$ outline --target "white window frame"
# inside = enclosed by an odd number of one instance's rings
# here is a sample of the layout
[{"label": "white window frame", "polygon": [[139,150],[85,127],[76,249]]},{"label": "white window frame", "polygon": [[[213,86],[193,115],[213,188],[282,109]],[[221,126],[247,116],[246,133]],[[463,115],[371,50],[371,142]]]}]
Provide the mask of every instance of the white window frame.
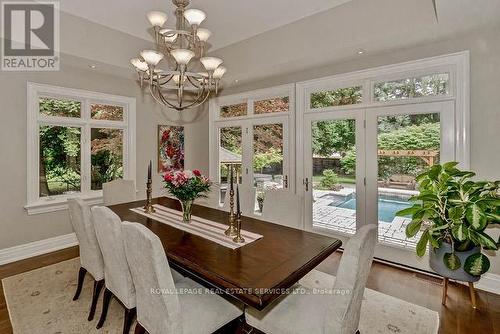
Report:
[{"label": "white window frame", "polygon": [[[287,84],[273,87],[255,90],[238,94],[217,97],[210,99],[209,106],[209,175],[212,180],[218,180],[219,174],[218,158],[219,146],[219,129],[226,127],[242,127],[242,137],[251,139],[242,139],[244,143],[248,143],[247,147],[242,147],[244,157],[250,157],[253,151],[252,142],[253,144],[253,125],[265,124],[282,123],[284,127],[283,142],[284,154],[288,154],[288,189],[294,192],[295,186],[294,182],[295,168],[294,164],[295,158],[294,147],[295,121],[295,84]],[[279,112],[260,114],[254,114],[254,102],[283,96],[288,96],[289,100],[289,110],[285,112]],[[247,115],[235,117],[220,117],[220,108],[228,105],[239,104],[241,103],[247,103]],[[247,174],[244,170],[242,174],[243,183],[247,183],[250,178],[253,179],[253,172],[250,168]],[[251,161],[243,161],[243,165],[251,165]]]},{"label": "white window frame", "polygon": [[[77,197],[84,199],[88,204],[102,204],[102,190],[90,190],[90,172],[91,168],[90,153],[87,146],[90,141],[90,128],[111,128],[123,130],[123,161],[124,179],[136,180],[136,99],[131,97],[119,96],[84,90],[28,82],[27,87],[27,203],[25,207],[29,215],[67,209],[67,199]],[[39,197],[39,125],[72,126],[81,127],[81,192],[77,194]],[[81,102],[81,111],[80,118],[48,116],[39,114],[39,99],[42,97],[56,98]],[[93,120],[90,114],[90,105],[96,103],[120,106],[124,109],[123,121]]]}]

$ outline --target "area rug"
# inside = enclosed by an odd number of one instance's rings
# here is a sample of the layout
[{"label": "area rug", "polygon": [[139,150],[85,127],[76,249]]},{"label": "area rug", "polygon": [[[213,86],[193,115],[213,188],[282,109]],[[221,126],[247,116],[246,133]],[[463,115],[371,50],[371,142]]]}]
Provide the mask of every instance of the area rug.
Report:
[{"label": "area rug", "polygon": [[[76,279],[79,266],[79,259],[78,258],[3,279],[2,284],[13,329],[15,334],[40,334],[121,333],[123,321],[123,309],[115,299],[111,301],[109,312],[104,327],[99,330],[95,329],[101,309],[101,299],[98,305],[95,319],[89,323],[86,319],[92,292],[92,280],[88,277],[85,281],[80,298],[76,301],[71,301],[76,288]],[[362,309],[360,324],[360,332],[364,334],[436,334],[438,330],[439,318],[436,312],[366,288]],[[330,284],[333,277],[318,271],[314,271],[300,282],[309,288],[319,287],[326,282]]]}]

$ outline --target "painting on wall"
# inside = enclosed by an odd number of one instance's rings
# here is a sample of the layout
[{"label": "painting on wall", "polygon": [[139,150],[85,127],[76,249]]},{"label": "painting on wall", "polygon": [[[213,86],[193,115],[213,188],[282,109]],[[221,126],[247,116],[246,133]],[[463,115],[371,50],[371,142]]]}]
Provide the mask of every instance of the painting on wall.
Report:
[{"label": "painting on wall", "polygon": [[184,169],[184,128],[181,126],[158,125],[158,172],[163,173],[172,170]]}]

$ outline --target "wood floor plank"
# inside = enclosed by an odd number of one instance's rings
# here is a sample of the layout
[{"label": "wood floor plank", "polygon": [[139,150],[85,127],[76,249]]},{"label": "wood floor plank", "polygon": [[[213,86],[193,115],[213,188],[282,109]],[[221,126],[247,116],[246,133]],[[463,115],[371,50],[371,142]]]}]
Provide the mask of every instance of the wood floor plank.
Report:
[{"label": "wood floor plank", "polygon": [[[500,296],[477,290],[478,309],[474,310],[471,306],[469,294],[467,286],[453,282],[449,284],[447,301],[446,306],[441,305],[441,298],[442,286],[441,281],[425,275],[417,274],[411,271],[397,268],[378,262],[374,262],[368,281],[367,287],[395,297],[439,312],[440,316],[440,325],[439,334],[500,334]],[[72,247],[67,249],[1,266],[0,267],[0,279],[70,259],[78,256],[78,247]],[[11,334],[12,330],[9,318],[2,287],[0,287],[0,334]],[[317,269],[335,275],[341,258],[341,253],[337,252],[325,260]]]}]

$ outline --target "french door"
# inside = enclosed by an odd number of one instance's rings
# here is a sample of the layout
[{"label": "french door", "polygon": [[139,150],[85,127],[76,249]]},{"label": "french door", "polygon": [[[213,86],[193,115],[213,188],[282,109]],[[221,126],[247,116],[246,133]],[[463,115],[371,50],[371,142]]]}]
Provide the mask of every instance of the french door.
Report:
[{"label": "french door", "polygon": [[[217,124],[218,138],[218,174],[217,179],[221,186],[221,193],[220,200],[223,204],[225,194],[229,180],[229,172],[231,165],[235,172],[235,176],[240,184],[255,188],[257,197],[268,189],[287,189],[291,187],[290,172],[289,120],[287,116],[270,117],[250,119],[242,121],[229,121]],[[255,205],[255,213],[261,212],[256,198]]]},{"label": "french door", "polygon": [[400,217],[395,213],[411,205],[407,200],[417,192],[415,177],[422,171],[436,163],[455,160],[455,132],[454,103],[450,101],[441,102],[412,104],[384,107],[374,107],[363,109],[329,111],[317,113],[306,113],[303,118],[303,167],[303,190],[305,201],[305,228],[312,231],[340,236],[348,236],[354,234],[361,225],[373,223],[378,225],[379,246],[376,253],[377,257],[415,267],[427,269],[426,261],[418,261],[414,254],[417,238],[407,239],[405,233],[405,227],[411,220],[407,217]]}]

